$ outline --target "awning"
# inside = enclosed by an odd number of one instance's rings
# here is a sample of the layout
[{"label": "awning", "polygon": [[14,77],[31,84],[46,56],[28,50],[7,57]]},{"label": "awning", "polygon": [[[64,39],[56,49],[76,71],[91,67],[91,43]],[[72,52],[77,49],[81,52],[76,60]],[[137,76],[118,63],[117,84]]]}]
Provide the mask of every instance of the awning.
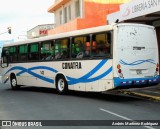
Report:
[{"label": "awning", "polygon": [[117,21],[122,22],[136,22],[140,23],[153,22],[159,20],[160,20],[160,1],[158,0],[136,0],[120,5],[120,11],[112,14],[108,15],[107,19],[109,22],[110,23]]}]

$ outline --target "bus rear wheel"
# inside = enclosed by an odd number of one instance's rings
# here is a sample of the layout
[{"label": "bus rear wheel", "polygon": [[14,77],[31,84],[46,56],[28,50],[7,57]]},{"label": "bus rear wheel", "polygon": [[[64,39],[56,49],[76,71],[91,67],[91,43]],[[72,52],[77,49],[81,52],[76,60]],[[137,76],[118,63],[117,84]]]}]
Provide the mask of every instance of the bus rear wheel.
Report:
[{"label": "bus rear wheel", "polygon": [[68,85],[66,80],[64,76],[62,75],[61,75],[57,77],[56,82],[56,88],[59,94],[66,94],[68,90]]},{"label": "bus rear wheel", "polygon": [[11,75],[10,84],[11,84],[11,88],[14,90],[16,90],[20,88],[19,84],[18,86],[17,84],[17,80],[15,76],[16,75]]}]

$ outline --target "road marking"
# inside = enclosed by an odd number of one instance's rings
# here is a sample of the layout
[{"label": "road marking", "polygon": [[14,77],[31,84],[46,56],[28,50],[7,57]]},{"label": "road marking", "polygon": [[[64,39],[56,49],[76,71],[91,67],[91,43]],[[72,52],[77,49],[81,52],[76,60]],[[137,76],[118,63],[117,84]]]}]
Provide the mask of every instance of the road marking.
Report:
[{"label": "road marking", "polygon": [[[101,108],[98,109],[105,112],[106,112],[113,115],[121,118],[126,120],[133,121],[133,122],[135,121],[131,119],[121,115],[115,113],[105,109]],[[152,126],[142,126],[149,129],[157,129],[152,127],[150,127]]]}]

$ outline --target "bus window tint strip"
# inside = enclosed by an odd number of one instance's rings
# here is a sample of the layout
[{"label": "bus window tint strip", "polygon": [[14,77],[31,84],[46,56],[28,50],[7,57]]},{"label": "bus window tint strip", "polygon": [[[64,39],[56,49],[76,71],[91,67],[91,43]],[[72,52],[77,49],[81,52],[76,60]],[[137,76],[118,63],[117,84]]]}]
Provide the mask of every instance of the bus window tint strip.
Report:
[{"label": "bus window tint strip", "polygon": [[95,59],[98,58],[110,58],[111,43],[110,38],[111,40],[111,35],[108,35],[109,32],[103,32],[105,33],[90,34],[86,35],[82,35],[74,37],[69,37],[60,39],[44,41],[35,43],[25,44],[14,46],[10,46],[9,49],[10,57],[9,61],[12,63],[17,62],[23,62],[32,61],[30,62],[39,61],[49,61],[60,60],[64,60],[77,59],[75,60],[84,59],[91,59],[91,57]]}]

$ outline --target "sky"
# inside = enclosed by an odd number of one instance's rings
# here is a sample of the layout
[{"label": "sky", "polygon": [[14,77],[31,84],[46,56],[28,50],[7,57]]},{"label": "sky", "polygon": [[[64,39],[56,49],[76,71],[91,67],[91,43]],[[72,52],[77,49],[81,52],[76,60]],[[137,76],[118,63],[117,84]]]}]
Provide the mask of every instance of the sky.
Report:
[{"label": "sky", "polygon": [[[54,0],[0,0],[0,41],[5,40],[10,40],[14,39],[14,41],[24,40],[26,39],[27,31],[33,28],[38,25],[43,24],[50,24],[54,23],[54,17],[53,13],[51,13],[47,12],[48,8],[54,3]],[[9,33],[2,34],[2,33],[7,31],[7,27],[11,27],[12,30],[12,34],[7,34]]]}]

